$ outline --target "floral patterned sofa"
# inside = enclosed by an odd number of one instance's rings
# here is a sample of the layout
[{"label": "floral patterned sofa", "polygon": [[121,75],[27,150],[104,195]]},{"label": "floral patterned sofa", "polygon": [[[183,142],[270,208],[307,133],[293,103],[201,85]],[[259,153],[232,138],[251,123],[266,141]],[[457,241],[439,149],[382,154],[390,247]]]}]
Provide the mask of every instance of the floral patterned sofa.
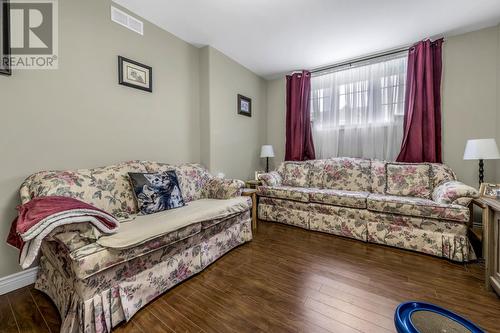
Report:
[{"label": "floral patterned sofa", "polygon": [[[48,295],[59,309],[62,320],[61,332],[108,332],[119,323],[130,318],[142,307],[159,295],[189,277],[199,272],[230,250],[252,239],[250,212],[251,202],[249,198],[240,196],[244,183],[238,180],[223,180],[212,177],[201,165],[189,164],[176,166],[148,161],[132,161],[106,167],[73,171],[50,171],[36,173],[25,180],[20,189],[21,199],[24,203],[37,196],[60,195],[74,197],[120,217],[123,221],[117,233],[112,235],[100,235],[98,231],[86,224],[74,225],[56,228],[43,242],[39,273],[35,287]],[[138,211],[127,175],[128,172],[157,172],[172,169],[176,171],[184,198],[187,203],[184,207],[144,216],[136,215]],[[168,229],[170,222],[187,217],[182,227],[172,231]],[[158,228],[164,231],[155,235],[150,233]]]},{"label": "floral patterned sofa", "polygon": [[460,262],[476,259],[467,237],[469,217],[469,202],[479,194],[475,189],[458,181],[453,171],[445,165],[428,163],[416,164],[395,163],[364,159],[348,158],[333,158],[300,162],[283,162],[278,170],[258,176],[264,185],[258,188],[259,203],[258,214],[260,219],[288,224],[304,228],[352,238],[362,241],[387,245],[421,252]]}]

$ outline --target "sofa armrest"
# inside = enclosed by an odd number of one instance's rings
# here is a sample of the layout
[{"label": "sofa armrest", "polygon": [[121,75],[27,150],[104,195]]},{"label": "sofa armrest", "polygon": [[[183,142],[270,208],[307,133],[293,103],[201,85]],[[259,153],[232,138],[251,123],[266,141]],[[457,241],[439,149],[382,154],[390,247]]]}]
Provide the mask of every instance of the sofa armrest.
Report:
[{"label": "sofa armrest", "polygon": [[281,186],[282,184],[282,178],[280,174],[276,171],[272,171],[267,173],[261,174],[258,176],[258,180],[262,181],[263,185],[266,186]]},{"label": "sofa armrest", "polygon": [[479,193],[476,189],[461,182],[457,181],[448,181],[436,187],[433,192],[432,197],[433,201],[444,204],[458,204],[464,206],[468,205],[472,199],[479,197]]},{"label": "sofa armrest", "polygon": [[228,199],[234,197],[240,196],[245,185],[244,181],[234,179],[230,179],[210,178],[206,183],[204,189],[205,197],[211,199]]}]

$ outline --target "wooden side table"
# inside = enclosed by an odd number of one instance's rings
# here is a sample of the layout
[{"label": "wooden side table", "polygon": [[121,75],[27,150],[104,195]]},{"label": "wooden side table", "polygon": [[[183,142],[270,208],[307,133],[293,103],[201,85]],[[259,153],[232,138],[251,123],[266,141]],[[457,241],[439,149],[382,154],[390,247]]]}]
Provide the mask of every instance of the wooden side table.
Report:
[{"label": "wooden side table", "polygon": [[486,262],[486,267],[487,289],[493,288],[496,293],[500,295],[500,201],[490,198],[483,197],[479,199],[487,206],[487,227],[485,234],[486,245],[485,246],[486,254],[485,258]]},{"label": "wooden side table", "polygon": [[[472,201],[469,207],[470,212],[469,231],[471,234],[475,250],[481,251],[481,258],[485,259],[487,254],[487,243],[488,241],[486,236],[488,228],[489,217],[489,213],[488,206],[479,198]],[[482,212],[481,224],[479,225],[474,222],[474,206],[479,207]],[[481,249],[475,246],[480,241]],[[479,252],[478,257],[479,259]]]},{"label": "wooden side table", "polygon": [[483,197],[473,200],[471,206],[476,205],[482,209],[482,213],[483,233],[482,237],[483,247],[483,257],[485,261],[485,285],[487,290],[491,290],[491,286],[500,296],[500,201],[493,199]]},{"label": "wooden side table", "polygon": [[247,196],[251,197],[252,201],[252,228],[254,231],[257,227],[257,199],[258,201],[257,195],[257,191],[256,189],[248,188],[244,188],[242,192],[242,196]]},{"label": "wooden side table", "polygon": [[246,188],[253,189],[255,189],[257,186],[261,186],[262,184],[262,182],[258,180],[249,180],[245,182]]}]

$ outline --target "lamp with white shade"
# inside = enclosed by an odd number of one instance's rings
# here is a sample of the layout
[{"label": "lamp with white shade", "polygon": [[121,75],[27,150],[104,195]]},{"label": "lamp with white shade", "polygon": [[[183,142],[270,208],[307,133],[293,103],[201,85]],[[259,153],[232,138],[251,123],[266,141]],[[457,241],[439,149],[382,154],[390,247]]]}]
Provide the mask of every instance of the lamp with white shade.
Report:
[{"label": "lamp with white shade", "polygon": [[483,183],[484,179],[484,164],[483,160],[494,159],[500,159],[500,155],[496,141],[492,138],[488,139],[476,139],[468,140],[465,149],[463,159],[466,160],[479,160],[479,184]]},{"label": "lamp with white shade", "polygon": [[275,156],[274,154],[273,147],[272,145],[263,145],[261,148],[260,158],[266,158],[266,172],[269,172],[269,158],[271,158]]}]

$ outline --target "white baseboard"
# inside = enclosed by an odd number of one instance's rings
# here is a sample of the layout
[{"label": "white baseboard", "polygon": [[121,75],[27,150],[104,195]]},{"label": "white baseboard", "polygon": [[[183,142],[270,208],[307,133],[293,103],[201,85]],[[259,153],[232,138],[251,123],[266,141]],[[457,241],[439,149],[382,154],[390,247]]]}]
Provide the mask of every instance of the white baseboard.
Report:
[{"label": "white baseboard", "polygon": [[34,283],[37,277],[38,267],[33,267],[17,273],[16,273],[0,278],[0,295],[2,295]]}]

